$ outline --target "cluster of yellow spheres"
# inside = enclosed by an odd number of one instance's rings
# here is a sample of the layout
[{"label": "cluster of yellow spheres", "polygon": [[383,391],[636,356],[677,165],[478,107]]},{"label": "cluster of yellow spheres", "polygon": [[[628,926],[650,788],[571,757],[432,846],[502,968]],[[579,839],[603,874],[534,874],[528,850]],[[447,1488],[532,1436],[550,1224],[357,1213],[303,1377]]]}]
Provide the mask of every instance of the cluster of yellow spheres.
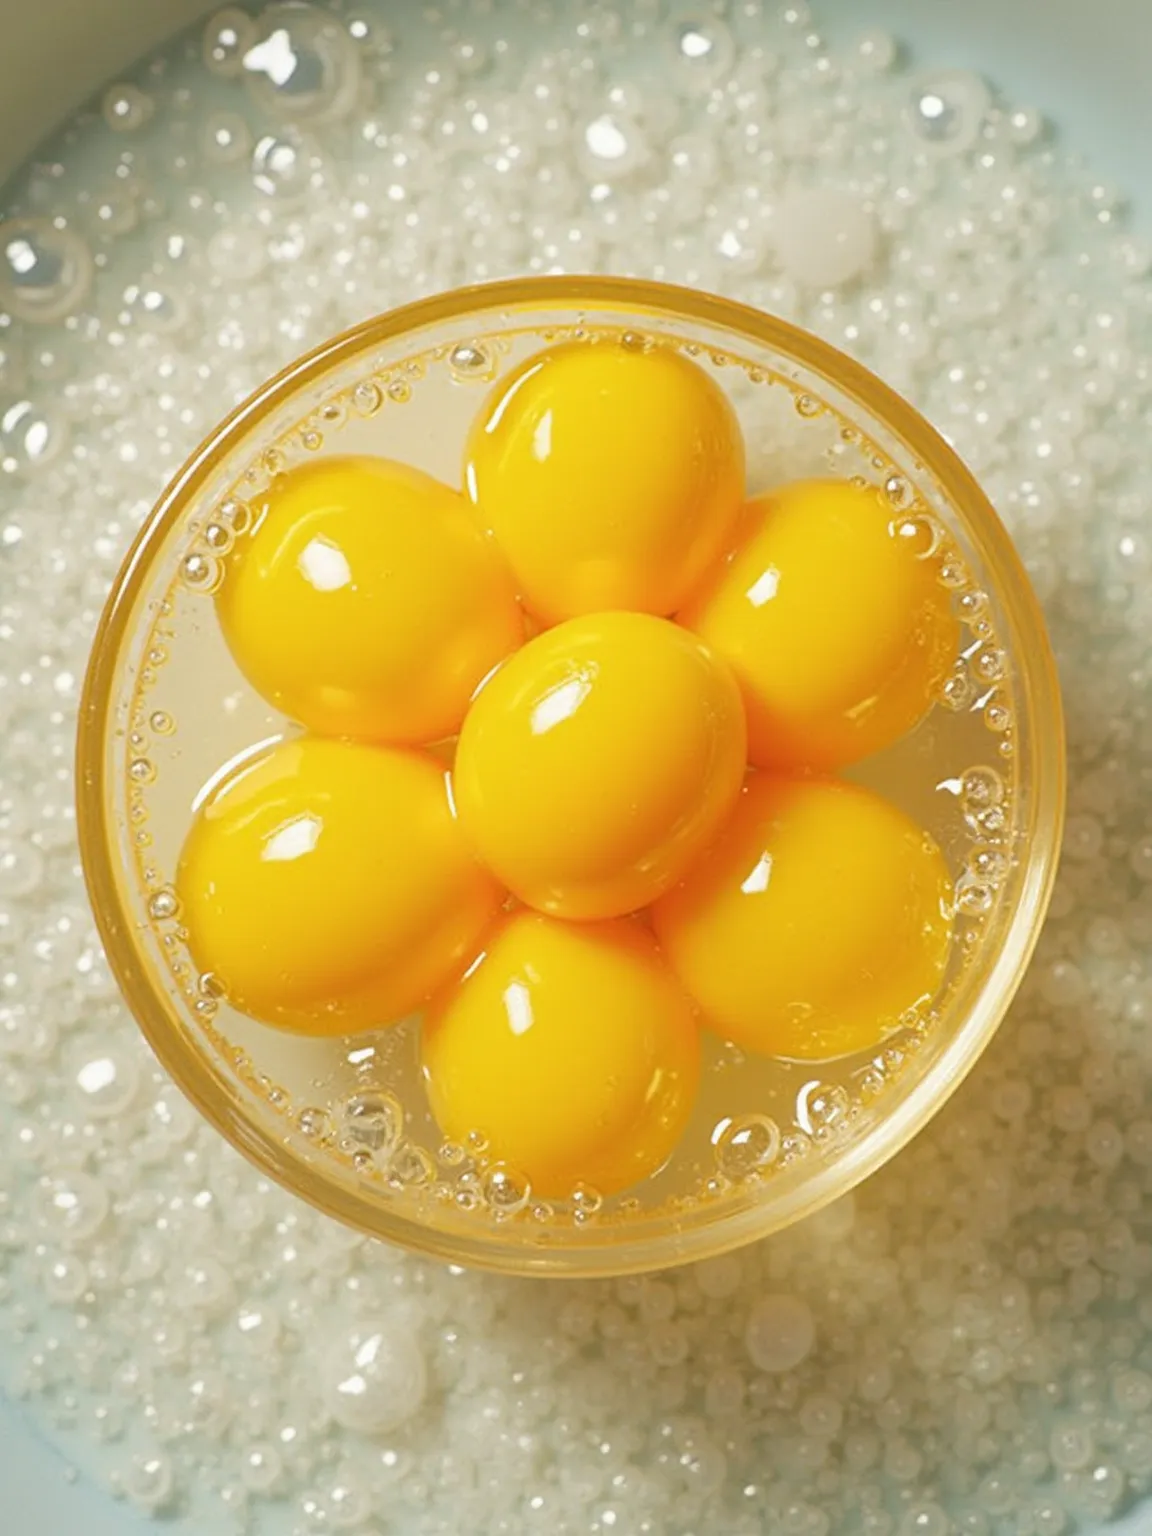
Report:
[{"label": "cluster of yellow spheres", "polygon": [[604,338],[559,344],[528,359],[494,384],[467,437],[461,492],[401,463],[369,457],[323,457],[276,477],[230,559],[215,603],[233,658],[257,691],[300,727],[232,766],[200,804],[180,858],[178,884],[191,954],[239,1010],[272,1026],[328,1036],[380,1029],[420,1009],[423,1074],[434,1117],[451,1139],[477,1134],[542,1195],[564,1196],[583,1180],[610,1194],[644,1179],[666,1163],[693,1111],[703,1026],[755,1053],[817,1061],[871,1047],[938,988],[949,951],[951,892],[945,860],[931,839],[883,797],[833,775],[905,734],[926,714],[956,654],[957,628],[936,564],[902,538],[879,492],[834,480],[802,482],[749,500],[739,421],[714,377],[673,346]]}]

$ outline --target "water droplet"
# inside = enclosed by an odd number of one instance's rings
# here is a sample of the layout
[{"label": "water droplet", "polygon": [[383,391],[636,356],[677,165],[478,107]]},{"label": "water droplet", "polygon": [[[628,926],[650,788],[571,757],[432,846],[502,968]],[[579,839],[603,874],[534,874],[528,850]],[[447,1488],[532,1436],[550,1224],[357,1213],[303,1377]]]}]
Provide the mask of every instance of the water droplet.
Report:
[{"label": "water droplet", "polygon": [[172,1497],[175,1485],[172,1467],[167,1457],[157,1453],[136,1455],[123,1475],[122,1482],[125,1494],[136,1507],[147,1514],[154,1514],[164,1507]]},{"label": "water droplet", "polygon": [[746,1114],[722,1123],[713,1134],[716,1163],[725,1176],[736,1179],[745,1178],[762,1172],[774,1164],[779,1154],[781,1138],[779,1128],[773,1120],[760,1114]]},{"label": "water droplet", "polygon": [[0,223],[0,306],[15,318],[38,325],[57,322],[76,310],[87,295],[95,272],[91,253],[80,235],[45,218],[16,218]]},{"label": "water droplet", "polygon": [[411,387],[405,380],[397,379],[389,383],[387,387],[387,396],[396,403],[406,403],[411,397]]},{"label": "water droplet", "polygon": [[131,760],[128,766],[128,775],[135,783],[145,785],[155,781],[157,774],[156,767],[150,759],[139,757]]},{"label": "water droplet", "polygon": [[824,408],[822,402],[808,394],[801,394],[795,397],[795,408],[798,414],[807,419],[812,419],[822,415]]},{"label": "water droplet", "polygon": [[172,716],[165,711],[157,710],[152,713],[149,718],[149,724],[151,729],[155,734],[165,736],[173,734],[176,728],[176,724]]},{"label": "water droplet", "polygon": [[354,106],[360,89],[361,63],[354,41],[337,19],[313,5],[292,3],[270,5],[260,17],[257,37],[243,53],[242,62],[250,92],[259,105],[271,114],[318,121],[330,121],[343,116]]}]

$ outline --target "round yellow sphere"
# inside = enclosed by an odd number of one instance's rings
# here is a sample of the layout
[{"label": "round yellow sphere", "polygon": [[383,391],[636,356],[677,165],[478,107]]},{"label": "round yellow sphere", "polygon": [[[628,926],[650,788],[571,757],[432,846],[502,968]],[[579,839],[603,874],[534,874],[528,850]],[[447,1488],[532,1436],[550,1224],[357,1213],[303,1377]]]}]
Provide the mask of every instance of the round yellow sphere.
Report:
[{"label": "round yellow sphere", "polygon": [[833,770],[879,751],[907,733],[930,709],[957,654],[958,630],[947,591],[939,582],[939,561],[925,551],[915,522],[897,520],[878,491],[841,481],[806,481],[754,498],[738,551],[679,617],[730,662],[740,683],[747,709],[750,759],[763,768]]},{"label": "round yellow sphere", "polygon": [[406,745],[433,743],[457,732],[476,684],[524,637],[522,617],[503,558],[481,531],[463,497],[424,473],[386,459],[364,457],[327,457],[295,467],[274,481],[258,511],[254,531],[238,539],[215,602],[224,635],[240,668],[265,699],[317,733]]},{"label": "round yellow sphere", "polygon": [[532,639],[486,681],[465,719],[457,751],[452,785],[462,827],[477,855],[525,904],[557,916],[586,920],[622,915],[647,904],[679,878],[715,835],[736,800],[745,767],[746,736],[739,690],[730,672],[696,636],[666,620],[636,613],[606,613],[568,621]]},{"label": "round yellow sphere", "polygon": [[663,962],[652,936],[636,919],[572,926],[523,910],[508,917],[490,933],[481,963],[433,1003],[422,1024],[423,1069],[432,1110],[445,1135],[462,1143],[472,1131],[486,1138],[491,1155],[527,1177],[535,1194],[564,1198],[580,1182],[607,1196],[649,1177],[668,1160],[690,1116],[698,1083],[700,1047],[692,1005]]},{"label": "round yellow sphere", "polygon": [[723,835],[682,885],[653,906],[653,926],[668,959],[712,1028],[748,1051],[795,1059],[830,1059],[875,1047],[897,1024],[902,1014],[932,998],[942,980],[950,947],[952,890],[944,858],[933,840],[898,809],[870,790],[849,783],[752,773]]},{"label": "round yellow sphere", "polygon": [[670,346],[633,347],[611,340],[565,342],[530,358],[497,383],[468,435],[465,468],[465,489],[508,558],[525,604],[546,623],[614,607],[668,616],[682,605],[732,540],[744,496],[745,455],[739,424],[725,393],[701,367]]},{"label": "round yellow sphere", "polygon": [[201,971],[214,973],[236,1009],[264,1022],[316,1035],[341,1035],[391,1024],[412,1011],[471,961],[504,893],[470,856],[451,808],[443,766],[418,752],[305,737],[281,742],[237,764],[200,805],[180,858],[176,883],[190,950]]}]

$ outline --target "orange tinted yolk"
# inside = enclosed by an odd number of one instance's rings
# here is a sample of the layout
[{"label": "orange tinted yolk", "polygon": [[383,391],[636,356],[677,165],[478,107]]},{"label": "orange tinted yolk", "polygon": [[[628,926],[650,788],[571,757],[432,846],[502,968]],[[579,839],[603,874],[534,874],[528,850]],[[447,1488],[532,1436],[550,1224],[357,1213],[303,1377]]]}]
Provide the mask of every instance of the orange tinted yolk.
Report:
[{"label": "orange tinted yolk", "polygon": [[727,668],[695,636],[665,620],[633,613],[610,613],[570,621],[533,639],[486,681],[464,722],[452,781],[462,826],[478,856],[526,904],[561,917],[595,919],[628,913],[646,904],[683,874],[716,833],[738,794],[745,764],[745,730],[739,691]]},{"label": "orange tinted yolk", "polygon": [[683,604],[732,539],[744,494],[744,450],[738,420],[724,392],[702,368],[668,345],[642,350],[603,340],[562,344],[533,356],[498,382],[468,435],[465,462],[465,489],[509,560],[525,603],[546,624],[604,609],[629,609],[667,616]]},{"label": "orange tinted yolk", "polygon": [[267,701],[318,733],[402,744],[429,744],[457,732],[476,684],[523,639],[523,621],[505,565],[459,494],[419,471],[385,459],[335,456],[294,468],[272,484],[253,532],[238,540],[216,600],[222,630],[241,669]]},{"label": "orange tinted yolk", "polygon": [[835,481],[807,481],[753,499],[738,552],[678,617],[729,661],[741,685],[747,710],[750,759],[760,767],[834,769],[879,751],[910,731],[931,707],[956,655],[959,635],[947,590],[939,583],[939,561],[923,554],[914,521],[896,519],[877,491]]},{"label": "orange tinted yolk", "polygon": [[651,935],[634,918],[575,926],[523,911],[506,918],[489,934],[483,959],[462,982],[439,997],[423,1020],[422,1066],[434,1115],[446,1136],[463,1144],[471,1132],[484,1137],[493,1160],[506,1162],[542,1196],[565,1197],[581,1182],[608,1196],[654,1173],[670,1156],[691,1113],[699,1075],[699,1040],[691,1004],[663,962]]},{"label": "orange tinted yolk", "polygon": [[256,1019],[306,1033],[337,1035],[388,1025],[419,1007],[435,989],[467,966],[504,893],[471,858],[452,812],[443,767],[421,753],[310,738],[286,741],[249,758],[212,790],[196,815],[179,861],[177,884],[190,951],[201,970],[217,977],[234,1007]]},{"label": "orange tinted yolk", "polygon": [[950,945],[952,892],[944,858],[933,840],[900,811],[872,791],[841,781],[778,777],[753,772],[722,835],[684,883],[653,907],[653,926],[669,961],[715,1030],[749,1051],[802,1059],[832,1058],[874,1047],[896,1026],[902,1014],[932,998],[943,976]]}]

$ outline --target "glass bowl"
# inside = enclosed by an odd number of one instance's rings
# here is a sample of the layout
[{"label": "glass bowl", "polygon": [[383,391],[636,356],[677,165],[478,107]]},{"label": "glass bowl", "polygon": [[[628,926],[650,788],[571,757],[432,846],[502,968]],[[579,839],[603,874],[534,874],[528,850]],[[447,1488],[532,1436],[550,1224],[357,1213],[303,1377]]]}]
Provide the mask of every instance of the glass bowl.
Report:
[{"label": "glass bowl", "polygon": [[[1064,803],[1062,715],[1056,674],[1038,604],[1006,532],[963,463],[913,408],[849,358],[797,328],[728,300],[648,282],[567,276],[513,280],[432,297],[367,322],[297,361],[232,413],[190,459],[152,511],[123,565],[99,627],[82,701],[78,746],[78,829],[90,897],[119,986],[162,1064],[206,1118],[264,1172],[329,1214],[377,1237],[465,1265],[517,1273],[594,1276],[649,1270],[715,1255],[784,1227],[840,1196],[896,1153],[952,1095],[1001,1022],[1037,940],[1057,863]],[[931,1012],[911,1019],[869,1056],[831,1065],[748,1063],[723,1042],[709,1039],[700,1109],[673,1164],[627,1198],[551,1202],[502,1200],[480,1146],[443,1146],[422,1101],[416,1064],[417,1020],[343,1042],[300,1040],[239,1017],[189,962],[171,879],[196,797],[220,766],[287,727],[243,682],[220,638],[210,597],[255,497],[289,463],[333,451],[377,451],[457,481],[462,436],[489,383],[531,350],[563,336],[629,335],[683,347],[729,391],[745,428],[752,490],[815,472],[876,482],[899,518],[941,554],[964,626],[962,653],[926,723],[855,777],[901,785],[904,804],[939,836],[958,882],[955,958]],[[758,1115],[753,1138],[731,1132]]]}]

